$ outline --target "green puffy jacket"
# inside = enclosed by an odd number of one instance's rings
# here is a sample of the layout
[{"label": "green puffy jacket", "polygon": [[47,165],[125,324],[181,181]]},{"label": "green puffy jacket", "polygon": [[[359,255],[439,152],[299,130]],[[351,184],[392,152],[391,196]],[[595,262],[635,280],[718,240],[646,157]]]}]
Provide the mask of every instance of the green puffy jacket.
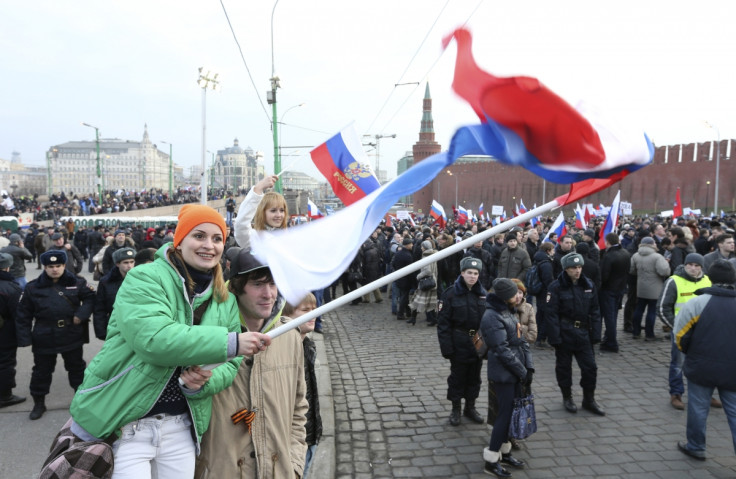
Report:
[{"label": "green puffy jacket", "polygon": [[86,369],[84,380],[74,397],[70,409],[73,419],[85,430],[96,437],[103,438],[120,429],[123,425],[143,417],[153,406],[178,366],[225,363],[213,370],[213,375],[201,390],[190,396],[185,394],[193,420],[198,443],[208,427],[211,414],[212,396],[230,386],[237,373],[242,356],[227,362],[228,332],[240,332],[239,313],[235,297],[230,293],[227,300],[221,303],[211,301],[204,314],[200,325],[193,327],[193,310],[212,295],[211,287],[195,297],[193,306],[189,304],[184,287],[184,280],[165,257],[170,243],[159,248],[154,263],[138,266],[129,271],[118,293],[108,327],[107,338],[103,347]]}]

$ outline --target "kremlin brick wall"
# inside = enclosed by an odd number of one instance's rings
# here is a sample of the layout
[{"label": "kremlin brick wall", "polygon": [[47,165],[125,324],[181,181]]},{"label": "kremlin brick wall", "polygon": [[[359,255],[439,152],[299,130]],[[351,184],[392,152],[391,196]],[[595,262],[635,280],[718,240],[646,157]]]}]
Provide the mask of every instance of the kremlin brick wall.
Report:
[{"label": "kremlin brick wall", "polygon": [[[715,150],[711,155],[710,148],[715,142],[657,147],[652,164],[633,173],[617,184],[582,201],[588,203],[610,205],[617,190],[621,189],[621,201],[630,202],[635,214],[657,214],[664,210],[671,210],[675,201],[676,189],[680,187],[682,206],[705,211],[706,202],[710,211],[714,209],[716,162]],[[568,191],[568,186],[546,182],[546,192],[543,199],[543,179],[520,167],[510,167],[494,161],[475,163],[457,163],[443,171],[428,185],[414,194],[414,212],[427,215],[433,199],[440,202],[448,215],[452,214],[451,206],[455,204],[455,177],[457,177],[457,202],[476,213],[480,204],[484,202],[484,210],[490,213],[492,205],[503,205],[510,216],[516,204],[521,198],[528,209],[535,204],[540,205]],[[722,140],[720,144],[719,194],[718,209],[728,212],[736,211],[736,171],[727,153],[736,151],[736,140]],[[445,170],[450,170],[454,176],[446,175]]]}]

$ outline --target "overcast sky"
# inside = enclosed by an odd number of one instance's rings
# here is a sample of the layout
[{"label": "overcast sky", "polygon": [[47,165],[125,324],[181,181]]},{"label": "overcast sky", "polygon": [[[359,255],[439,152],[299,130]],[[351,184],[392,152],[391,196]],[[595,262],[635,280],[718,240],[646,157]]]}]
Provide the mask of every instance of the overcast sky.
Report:
[{"label": "overcast sky", "polygon": [[[279,0],[273,22],[275,71],[282,81],[277,101],[283,147],[302,146],[284,151],[283,165],[321,178],[308,157],[308,151],[354,120],[359,135],[398,135],[381,141],[381,167],[394,177],[397,161],[418,139],[425,82],[430,81],[437,141],[446,147],[456,127],[477,121],[472,111],[451,91],[456,45],[441,53],[441,38],[465,22],[474,36],[474,54],[480,66],[495,75],[533,75],[572,103],[581,98],[641,126],[658,146],[716,139],[716,131],[705,126],[705,120],[718,127],[722,138],[736,138],[735,38],[732,23],[736,15],[736,2],[648,1],[589,2],[400,0],[363,2],[328,0]],[[80,125],[83,121],[99,127],[102,137],[140,140],[146,123],[152,141],[168,152],[162,140],[173,143],[174,161],[186,167],[201,163],[202,91],[197,84],[198,66],[219,74],[221,91],[207,92],[207,150],[214,151],[230,146],[236,136],[242,145],[263,152],[267,171],[273,171],[272,111],[265,98],[272,70],[271,28],[272,1],[242,2],[223,0],[256,88],[251,82],[219,1],[76,0],[72,2],[33,1],[5,2],[0,20],[1,75],[0,80],[0,158],[10,159],[13,151],[19,151],[26,164],[42,164],[50,146],[74,140],[94,140],[94,130]],[[395,83],[421,83],[395,87]]]}]

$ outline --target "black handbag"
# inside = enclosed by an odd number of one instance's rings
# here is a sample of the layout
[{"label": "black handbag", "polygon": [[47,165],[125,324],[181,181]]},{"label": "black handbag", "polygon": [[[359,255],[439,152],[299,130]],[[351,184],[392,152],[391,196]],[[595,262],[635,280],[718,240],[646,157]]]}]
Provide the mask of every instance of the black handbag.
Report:
[{"label": "black handbag", "polygon": [[537,431],[536,417],[534,403],[534,396],[530,391],[528,396],[514,399],[514,405],[509,430],[509,437],[515,439],[525,439]]},{"label": "black handbag", "polygon": [[419,280],[418,286],[421,291],[428,291],[436,288],[437,286],[436,282],[433,276],[429,275],[424,277]]}]

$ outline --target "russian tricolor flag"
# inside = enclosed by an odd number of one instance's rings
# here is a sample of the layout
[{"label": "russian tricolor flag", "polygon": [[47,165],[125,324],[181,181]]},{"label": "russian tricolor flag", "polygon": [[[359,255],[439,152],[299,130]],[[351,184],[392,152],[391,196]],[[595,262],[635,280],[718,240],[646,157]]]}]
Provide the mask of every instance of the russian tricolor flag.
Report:
[{"label": "russian tricolor flag", "polygon": [[336,196],[347,206],[361,199],[380,187],[380,184],[371,169],[354,128],[352,124],[310,152],[311,157],[314,163],[330,184]]},{"label": "russian tricolor flag", "polygon": [[575,224],[576,228],[582,230],[586,229],[587,225],[583,215],[582,211],[579,207],[579,205],[576,205],[575,212],[576,219]]},{"label": "russian tricolor flag", "polygon": [[605,241],[605,236],[615,230],[618,222],[618,216],[620,205],[620,190],[619,190],[613,201],[611,208],[609,209],[607,217],[601,229],[598,244],[600,250],[604,250],[606,248]]},{"label": "russian tricolor flag", "polygon": [[468,214],[467,210],[463,207],[459,205],[457,207],[457,221],[462,225],[464,225],[468,220]]},{"label": "russian tricolor flag", "polygon": [[558,239],[567,234],[567,228],[563,213],[561,210],[558,217],[550,228],[547,234],[543,240],[543,242],[550,241],[550,236],[552,233],[556,233]]},{"label": "russian tricolor flag", "polygon": [[482,218],[484,214],[484,205],[482,202],[479,207],[478,213],[479,217],[481,217]]},{"label": "russian tricolor flag", "polygon": [[519,212],[519,214],[523,214],[527,212],[527,209],[523,203],[523,201],[520,197]]},{"label": "russian tricolor flag", "polygon": [[433,200],[430,212],[430,216],[439,224],[441,228],[444,228],[446,224],[446,217],[445,212],[442,206],[435,200]]},{"label": "russian tricolor flag", "polygon": [[319,210],[315,203],[313,203],[309,198],[307,202],[308,206],[308,214],[309,218],[313,219],[322,218],[323,216],[321,212]]},{"label": "russian tricolor flag", "polygon": [[555,183],[572,183],[595,178],[611,179],[611,184],[638,169],[651,163],[654,153],[654,146],[645,133],[631,125],[630,121],[613,122],[585,104],[571,105],[532,77],[497,77],[480,69],[472,56],[470,33],[461,27],[443,41],[445,47],[453,37],[458,45],[453,89],[469,103],[481,120],[482,124],[469,126],[480,147],[479,154],[488,154],[506,164],[522,166],[535,174]]}]

